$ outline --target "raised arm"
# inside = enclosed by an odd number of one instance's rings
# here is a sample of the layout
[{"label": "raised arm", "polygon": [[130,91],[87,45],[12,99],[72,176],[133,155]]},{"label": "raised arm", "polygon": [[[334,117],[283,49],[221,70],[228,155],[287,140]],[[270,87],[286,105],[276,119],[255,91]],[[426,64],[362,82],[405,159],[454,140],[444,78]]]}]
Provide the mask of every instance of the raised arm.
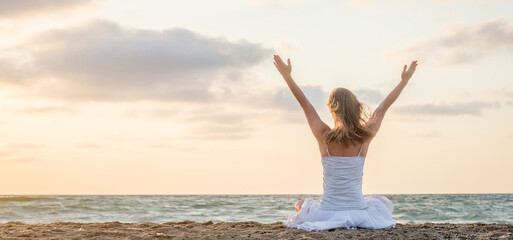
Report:
[{"label": "raised arm", "polygon": [[274,55],[274,64],[280,73],[283,77],[289,88],[299,103],[302,108],[304,112],[312,132],[317,140],[321,140],[325,138],[325,133],[329,130],[329,126],[322,121],[313,106],[308,100],[297,84],[295,82],[291,76],[291,66],[290,59],[287,60],[287,64],[286,65],[278,55]]},{"label": "raised arm", "polygon": [[404,65],[400,83],[392,90],[376,109],[373,114],[370,123],[375,125],[376,131],[378,130],[383,120],[386,113],[389,108],[396,100],[399,96],[406,85],[414,73],[417,66],[417,61],[413,61],[407,69],[407,65]]}]

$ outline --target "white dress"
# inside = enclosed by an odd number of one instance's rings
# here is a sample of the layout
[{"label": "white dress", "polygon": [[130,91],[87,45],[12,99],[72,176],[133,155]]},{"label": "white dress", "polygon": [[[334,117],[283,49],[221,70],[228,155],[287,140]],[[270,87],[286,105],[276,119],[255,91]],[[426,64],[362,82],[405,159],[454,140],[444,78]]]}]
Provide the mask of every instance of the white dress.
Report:
[{"label": "white dress", "polygon": [[312,199],[305,199],[300,211],[290,215],[285,225],[290,228],[295,228],[318,231],[339,228],[355,229],[357,227],[372,229],[379,229],[395,227],[396,221],[392,218],[392,214],[394,205],[389,199],[383,196],[372,196],[364,197],[362,193],[362,186],[363,168],[365,160],[365,156],[360,156],[362,149],[360,149],[358,156],[350,157],[330,156],[328,149],[327,152],[328,156],[322,156],[323,174],[323,187],[324,191],[320,202]]}]

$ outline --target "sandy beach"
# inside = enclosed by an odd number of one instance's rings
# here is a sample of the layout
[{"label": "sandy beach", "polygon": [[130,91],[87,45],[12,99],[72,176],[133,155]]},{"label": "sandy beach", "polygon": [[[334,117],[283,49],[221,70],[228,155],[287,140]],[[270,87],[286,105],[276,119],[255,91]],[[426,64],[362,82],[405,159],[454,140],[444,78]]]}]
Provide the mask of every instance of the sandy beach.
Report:
[{"label": "sandy beach", "polygon": [[254,222],[202,222],[185,221],[181,222],[155,223],[122,223],[118,222],[96,223],[83,223],[61,222],[46,224],[27,224],[19,222],[11,222],[0,224],[0,238],[5,239],[448,239],[513,239],[513,224],[485,224],[481,223],[463,224],[431,223],[413,225],[409,224],[398,224],[395,229],[379,230],[357,229],[356,230],[336,229],[328,231],[312,232],[296,229],[288,229],[280,222],[265,224]]}]

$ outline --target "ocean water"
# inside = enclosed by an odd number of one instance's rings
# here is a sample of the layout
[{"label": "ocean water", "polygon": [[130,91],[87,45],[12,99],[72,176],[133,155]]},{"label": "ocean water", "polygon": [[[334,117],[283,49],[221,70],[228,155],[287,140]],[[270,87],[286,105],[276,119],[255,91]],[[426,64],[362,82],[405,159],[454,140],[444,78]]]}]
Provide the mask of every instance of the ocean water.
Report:
[{"label": "ocean water", "polygon": [[[58,195],[54,196],[46,195],[37,196],[5,195],[0,195],[0,223],[11,221],[19,221],[27,223],[46,223],[63,221],[80,222],[108,222],[112,221],[127,222],[165,222],[191,220],[200,222],[211,221],[215,222],[224,221],[253,221],[265,223],[280,221],[286,221],[288,216],[294,212],[294,205],[297,200],[307,198],[320,199],[320,195]],[[508,223],[513,224],[513,194],[443,194],[439,195],[431,194],[385,195],[396,205],[392,216],[400,223],[409,223],[413,224],[431,222],[468,223],[472,222],[493,223]]]}]

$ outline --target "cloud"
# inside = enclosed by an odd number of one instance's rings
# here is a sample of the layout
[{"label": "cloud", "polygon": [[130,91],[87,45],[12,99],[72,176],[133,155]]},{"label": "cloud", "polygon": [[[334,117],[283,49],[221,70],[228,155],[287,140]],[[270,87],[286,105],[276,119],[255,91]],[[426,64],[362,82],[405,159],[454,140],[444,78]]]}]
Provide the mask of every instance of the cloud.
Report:
[{"label": "cloud", "polygon": [[446,26],[445,31],[441,36],[411,42],[407,47],[396,49],[384,54],[389,57],[400,58],[409,58],[409,56],[414,56],[425,61],[430,61],[443,64],[463,64],[478,61],[495,53],[500,53],[506,51],[510,52],[513,51],[513,24],[509,22],[507,18],[500,17],[470,25],[453,24]]},{"label": "cloud", "polygon": [[249,137],[254,128],[255,123],[259,123],[266,120],[264,115],[261,114],[261,109],[251,110],[247,109],[245,103],[234,101],[229,100],[223,102],[199,104],[188,104],[186,108],[182,108],[178,105],[169,104],[165,105],[161,104],[157,105],[143,105],[123,111],[123,115],[132,118],[159,119],[180,124],[185,127],[184,136],[179,136],[188,139],[227,139],[231,137],[238,139]]},{"label": "cloud", "polygon": [[222,140],[232,139],[232,140],[250,137],[251,133],[254,129],[255,124],[265,121],[263,118],[265,116],[257,112],[246,111],[246,109],[234,106],[230,109],[226,109],[221,106],[214,108],[210,106],[203,106],[201,107],[181,116],[177,117],[176,121],[180,121],[188,124],[190,127],[186,132],[186,136],[182,136],[185,138],[199,139]]},{"label": "cloud", "polygon": [[[251,96],[245,100],[250,104],[262,108],[271,108],[278,109],[286,111],[300,111],[301,107],[289,89],[285,87],[280,87],[280,88],[262,91],[260,94]],[[326,106],[328,94],[321,86],[317,85],[304,85],[300,87],[301,89],[310,102],[316,107]],[[261,99],[261,101],[254,101],[254,99]]]},{"label": "cloud", "polygon": [[[288,88],[284,87],[274,90],[275,91],[263,92],[269,96],[267,97],[262,97],[262,99],[267,99],[267,102],[263,102],[264,106],[272,107],[289,111],[295,111],[300,110],[300,105],[294,97]],[[326,91],[322,86],[316,85],[305,85],[300,87],[311,103],[316,107],[318,111],[322,111],[322,109],[328,110],[326,106],[330,92]],[[362,89],[353,89],[352,91],[358,98],[360,102],[367,103],[372,103],[370,104],[378,103],[384,98],[380,91],[373,89],[360,88]]]},{"label": "cloud", "polygon": [[227,125],[237,124],[246,121],[248,117],[244,117],[248,114],[241,113],[241,111],[227,111],[220,109],[216,109],[216,112],[199,111],[193,115],[186,116],[182,120],[189,123],[194,122],[205,122],[218,124]]},{"label": "cloud", "polygon": [[502,87],[495,90],[486,92],[489,97],[492,97],[502,99],[513,99],[513,91],[508,90],[506,87]]},{"label": "cloud", "polygon": [[505,87],[501,87],[499,88],[487,90],[482,90],[477,92],[461,91],[454,93],[454,97],[455,96],[461,99],[476,99],[485,100],[489,102],[499,102],[502,106],[509,105],[513,105],[513,92],[507,88]]},{"label": "cloud", "polygon": [[20,1],[12,0],[0,0],[0,18],[12,17],[27,16],[32,16],[36,15],[45,14],[66,9],[71,9],[88,4],[94,1],[90,0],[24,0]]},{"label": "cloud", "polygon": [[[16,82],[38,90],[39,95],[62,98],[69,100],[108,100],[112,101],[149,100],[174,101],[200,101],[213,100],[217,97],[211,90],[212,84],[217,81],[235,81],[229,77],[242,76],[241,72],[259,63],[265,58],[271,55],[271,50],[245,40],[231,42],[225,39],[204,36],[185,29],[172,29],[157,31],[123,27],[110,21],[96,20],[80,26],[61,30],[53,30],[37,35],[21,45],[21,49],[29,53],[31,60],[26,65],[36,69],[30,77],[7,78],[3,77],[0,81],[12,83]],[[2,71],[0,76],[13,75],[11,71]],[[25,70],[21,67],[16,72]]]},{"label": "cloud", "polygon": [[401,115],[431,115],[429,116],[438,115],[446,116],[469,115],[478,116],[482,115],[483,109],[496,108],[500,107],[500,104],[497,102],[473,101],[474,102],[464,102],[442,103],[423,103],[417,104],[401,105],[393,108],[394,113]]},{"label": "cloud", "polygon": [[196,139],[219,140],[235,140],[244,139],[249,137],[254,128],[241,122],[242,123],[233,124],[229,125],[225,124],[218,124],[212,123],[202,124],[198,126],[195,126],[188,131],[190,134],[183,136],[183,139]]},{"label": "cloud", "polygon": [[368,89],[362,88],[364,89],[357,89],[352,92],[357,96],[359,101],[369,104],[374,104],[379,103],[384,99],[384,95],[379,91],[374,89]]},{"label": "cloud", "polygon": [[24,60],[10,56],[5,52],[1,53],[5,56],[0,56],[0,82],[9,84],[14,85],[26,84],[28,80],[31,77],[35,75],[33,66]]},{"label": "cloud", "polygon": [[[304,118],[301,108],[288,88],[284,87],[279,88],[251,90],[247,89],[240,90],[247,92],[244,94],[228,95],[224,102],[200,104],[189,104],[187,109],[182,109],[172,105],[164,106],[146,106],[129,109],[124,112],[126,116],[141,118],[159,118],[172,119],[172,121],[188,125],[186,131],[186,138],[199,139],[203,138],[216,140],[233,138],[238,139],[249,137],[255,126],[265,122],[293,122],[291,123],[303,122]],[[328,93],[320,86],[305,85],[301,87],[305,94],[316,108],[320,112],[328,110],[326,104]]]},{"label": "cloud", "polygon": [[[243,111],[230,102],[226,102],[224,105],[217,104],[209,105],[209,103],[197,105],[187,105],[187,109],[180,108],[180,106],[170,105],[149,106],[145,105],[123,111],[123,116],[134,118],[159,118],[172,119],[178,122],[189,123],[203,123],[207,122],[219,124],[231,124],[247,120]],[[231,108],[230,108],[226,105],[231,105]]]},{"label": "cloud", "polygon": [[[268,113],[261,113],[265,115],[266,120],[295,123],[305,123],[305,117],[299,104],[287,86],[279,88],[261,90],[256,94],[245,96],[241,101],[250,107],[260,110],[264,109],[272,112],[272,114]],[[321,117],[329,115],[329,110],[327,106],[327,103],[330,91],[325,90],[321,85],[302,85],[300,88],[315,108]],[[362,88],[351,90],[363,104],[373,104],[378,103],[384,98],[380,91],[374,89]]]},{"label": "cloud", "polygon": [[146,118],[150,117],[163,118],[176,118],[177,116],[182,114],[182,111],[180,111],[176,109],[171,109],[162,107],[154,108],[147,107],[145,108],[135,108],[126,110],[123,114],[124,116],[132,118]]}]

